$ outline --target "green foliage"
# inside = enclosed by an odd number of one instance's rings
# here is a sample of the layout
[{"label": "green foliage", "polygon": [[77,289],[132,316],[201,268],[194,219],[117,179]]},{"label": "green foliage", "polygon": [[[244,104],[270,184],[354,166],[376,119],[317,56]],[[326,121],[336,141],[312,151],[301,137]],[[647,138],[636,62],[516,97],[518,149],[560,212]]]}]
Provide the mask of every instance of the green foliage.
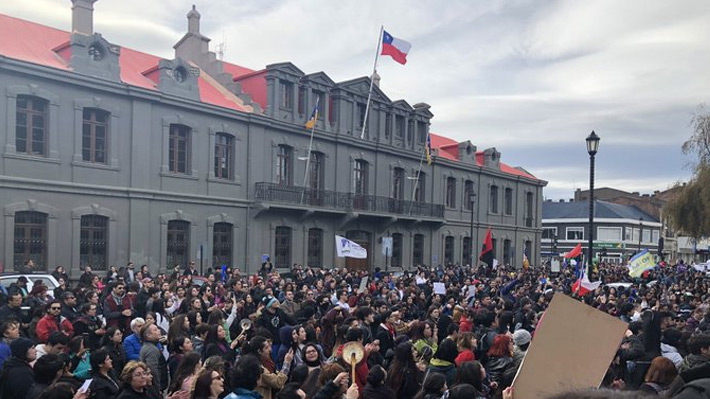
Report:
[{"label": "green foliage", "polygon": [[670,225],[676,230],[696,239],[710,236],[710,165],[703,163],[696,167],[695,173],[691,181],[684,186],[679,188],[677,194],[671,198],[664,208],[664,213],[668,218]]},{"label": "green foliage", "polygon": [[669,223],[675,230],[697,239],[704,237],[710,237],[710,109],[702,103],[697,109],[691,120],[692,135],[682,146],[683,153],[697,157],[697,162],[694,166],[694,174],[690,182],[684,186],[676,185],[675,189],[677,193],[665,206],[663,212],[668,217]]}]

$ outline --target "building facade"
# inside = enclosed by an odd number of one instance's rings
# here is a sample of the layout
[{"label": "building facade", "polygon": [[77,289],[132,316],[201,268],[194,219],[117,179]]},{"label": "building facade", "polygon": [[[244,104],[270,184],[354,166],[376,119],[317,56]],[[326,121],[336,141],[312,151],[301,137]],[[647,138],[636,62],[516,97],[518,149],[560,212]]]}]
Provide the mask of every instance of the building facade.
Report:
[{"label": "building facade", "polygon": [[[646,249],[657,256],[659,237],[662,225],[658,220],[635,206],[621,205],[595,199],[594,214],[594,241],[593,256],[606,263],[619,264],[626,262],[630,257],[641,250]],[[589,201],[552,202],[548,200],[543,203],[542,236],[542,260],[549,260],[572,250],[577,244],[581,243],[584,256],[588,255],[589,241]]]},{"label": "building facade", "polygon": [[[97,269],[132,261],[158,271],[194,260],[205,269],[226,264],[251,272],[259,268],[266,254],[278,269],[294,265],[405,268],[420,264],[469,263],[478,253],[486,228],[492,227],[498,259],[519,265],[525,252],[534,265],[539,259],[543,180],[501,162],[495,147],[480,151],[469,141],[459,143],[428,131],[432,115],[429,105],[390,100],[376,83],[367,117],[364,113],[371,79],[363,78],[337,83],[322,72],[307,74],[289,62],[253,70],[218,60],[200,31],[200,14],[194,9],[188,13],[188,32],[175,46],[175,59],[168,60],[117,46],[92,29],[93,0],[73,0],[72,34],[0,14],[0,32],[27,39],[21,44],[0,46],[0,110],[3,114],[0,138],[0,202],[4,206],[0,242],[6,272],[29,258],[46,270],[61,264],[74,275],[87,263]],[[335,256],[334,235],[348,236],[368,249],[368,260],[342,260]],[[320,108],[312,142],[304,126],[317,102]],[[431,137],[433,163],[422,162],[427,137]],[[383,254],[383,238],[392,238],[391,253]]]}]

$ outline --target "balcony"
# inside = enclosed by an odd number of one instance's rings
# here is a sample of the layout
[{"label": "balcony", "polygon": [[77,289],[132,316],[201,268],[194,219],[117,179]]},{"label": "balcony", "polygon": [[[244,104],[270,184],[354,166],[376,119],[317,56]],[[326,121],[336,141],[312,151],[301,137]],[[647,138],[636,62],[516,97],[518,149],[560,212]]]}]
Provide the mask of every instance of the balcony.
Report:
[{"label": "balcony", "polygon": [[418,202],[369,195],[358,195],[351,193],[345,193],[326,190],[320,190],[295,186],[287,186],[266,182],[255,183],[255,200],[264,202],[290,204],[312,208],[319,208],[346,211],[381,213],[443,219],[444,215],[444,205]]}]

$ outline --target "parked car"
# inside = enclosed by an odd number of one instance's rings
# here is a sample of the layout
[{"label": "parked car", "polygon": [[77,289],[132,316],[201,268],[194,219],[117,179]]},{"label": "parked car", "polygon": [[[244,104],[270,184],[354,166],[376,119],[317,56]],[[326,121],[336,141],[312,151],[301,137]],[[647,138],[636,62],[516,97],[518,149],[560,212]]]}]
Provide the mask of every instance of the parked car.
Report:
[{"label": "parked car", "polygon": [[50,274],[19,274],[9,273],[0,275],[0,284],[7,289],[11,284],[16,282],[20,276],[24,276],[28,279],[27,286],[27,291],[30,292],[32,288],[36,281],[40,281],[48,287],[49,293],[53,295],[54,289],[58,287],[59,285],[58,281]]}]

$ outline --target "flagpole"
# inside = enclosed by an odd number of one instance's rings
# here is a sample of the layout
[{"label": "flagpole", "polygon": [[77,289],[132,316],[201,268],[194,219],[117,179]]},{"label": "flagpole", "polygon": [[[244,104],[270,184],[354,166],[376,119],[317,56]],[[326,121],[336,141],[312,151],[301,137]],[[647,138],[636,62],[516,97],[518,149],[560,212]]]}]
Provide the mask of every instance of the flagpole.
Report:
[{"label": "flagpole", "polygon": [[409,215],[411,216],[411,212],[413,207],[414,201],[414,195],[418,186],[420,175],[422,168],[423,160],[427,149],[429,136],[430,133],[428,131],[427,135],[427,139],[424,144],[422,153],[420,157],[419,167],[417,173],[415,183],[412,191],[410,207],[408,214]]},{"label": "flagpole", "polygon": [[300,203],[303,203],[306,187],[307,179],[309,171],[311,157],[312,147],[313,140],[315,127],[317,123],[319,107],[319,101],[320,97],[316,97],[316,103],[315,108],[316,112],[314,116],[315,120],[311,129],[309,144],[306,162],[306,166],[304,174],[302,195],[301,196]]},{"label": "flagpole", "polygon": [[370,76],[370,84],[366,106],[360,139],[364,139],[365,130],[367,125],[369,110],[374,81],[374,75],[376,74],[376,70],[380,51],[380,47],[382,42],[383,29],[383,25],[381,25],[380,34],[379,32],[375,60],[374,58],[373,72]]}]

